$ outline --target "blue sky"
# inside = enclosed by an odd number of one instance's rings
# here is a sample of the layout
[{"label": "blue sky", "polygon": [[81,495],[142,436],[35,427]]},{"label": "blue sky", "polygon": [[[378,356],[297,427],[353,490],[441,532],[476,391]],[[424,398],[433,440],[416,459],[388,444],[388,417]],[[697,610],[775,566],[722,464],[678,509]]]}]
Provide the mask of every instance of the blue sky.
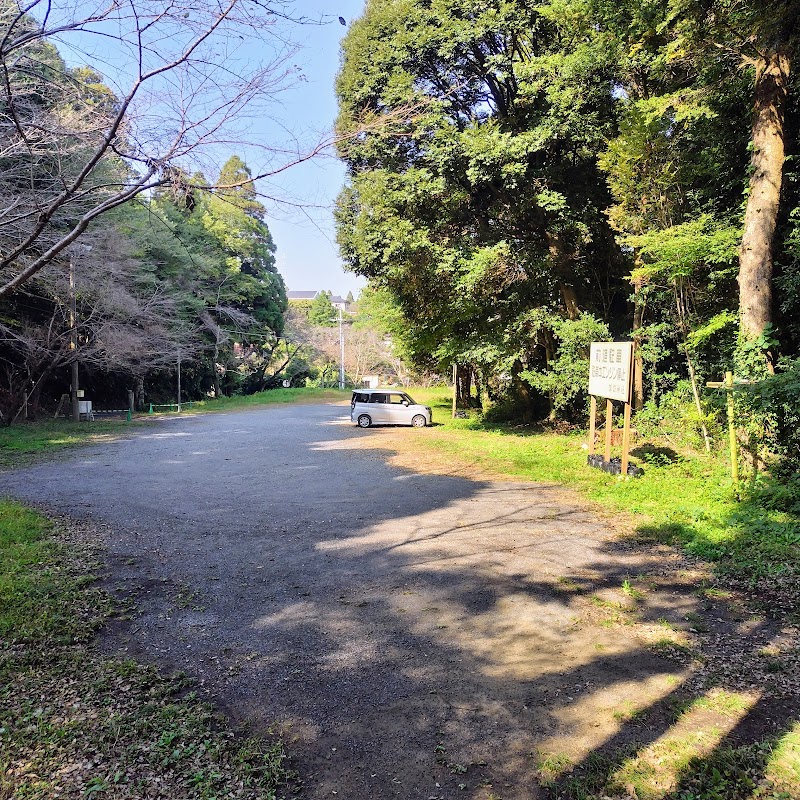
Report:
[{"label": "blue sky", "polygon": [[[288,58],[275,68],[278,75],[286,66],[297,73],[289,86],[239,118],[227,146],[219,142],[210,149],[198,152],[196,161],[184,166],[191,172],[198,168],[211,177],[232,153],[242,156],[256,175],[282,162],[272,149],[297,146],[301,153],[330,134],[336,115],[334,84],[340,61],[340,42],[348,30],[337,19],[342,16],[348,24],[362,13],[365,0],[296,0],[292,15],[307,18],[311,24],[278,23],[273,37],[267,35],[262,42],[232,39],[217,42],[215,62],[234,72],[277,58]],[[330,290],[337,294],[357,293],[366,280],[344,271],[335,240],[333,205],[345,179],[344,167],[331,152],[286,170],[258,187],[261,192],[279,202],[266,202],[269,226],[277,247],[277,266],[290,290]],[[87,33],[70,31],[55,38],[60,51],[69,65],[90,64],[120,96],[128,90],[136,67],[136,51],[118,41],[113,21],[90,26]],[[140,132],[159,136],[159,125],[170,127],[168,95],[159,96],[160,87],[169,87],[169,73],[134,113],[143,114]],[[54,3],[51,24],[71,14],[71,4]],[[98,0],[79,0],[75,14],[90,14]],[[41,16],[46,5],[43,1],[33,12]],[[154,46],[151,51],[159,61],[160,47]],[[291,42],[284,50],[281,38]]]},{"label": "blue sky", "polygon": [[[357,293],[366,280],[343,270],[335,239],[332,211],[334,201],[344,181],[344,168],[335,158],[328,156],[288,169],[275,183],[285,194],[309,205],[304,212],[286,210],[268,220],[278,249],[276,262],[289,290],[330,289],[336,294]],[[340,41],[347,31],[337,20],[340,15],[349,22],[363,12],[364,0],[303,0],[297,4],[298,9],[310,17],[332,14],[333,24],[297,27],[290,33],[302,47],[293,60],[302,68],[306,79],[283,95],[283,109],[288,127],[311,136],[330,130],[337,114],[334,81],[338,70]]]}]

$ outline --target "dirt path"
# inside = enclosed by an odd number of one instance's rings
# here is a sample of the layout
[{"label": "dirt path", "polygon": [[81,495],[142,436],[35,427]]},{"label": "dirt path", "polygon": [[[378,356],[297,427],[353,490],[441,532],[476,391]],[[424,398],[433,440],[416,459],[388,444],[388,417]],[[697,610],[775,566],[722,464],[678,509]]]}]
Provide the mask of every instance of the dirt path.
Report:
[{"label": "dirt path", "polygon": [[[110,525],[108,587],[136,602],[136,614],[110,631],[104,646],[195,675],[212,699],[247,728],[262,730],[277,722],[304,783],[305,798],[454,798],[520,800],[541,795],[540,785],[598,754],[633,744],[640,750],[666,734],[675,723],[675,708],[689,684],[697,688],[709,663],[696,658],[700,637],[714,637],[723,659],[725,642],[753,651],[773,645],[786,632],[697,590],[698,576],[667,548],[632,549],[562,491],[548,486],[419,473],[386,463],[394,436],[424,436],[426,431],[359,431],[346,423],[341,405],[284,408],[172,420],[131,440],[84,450],[72,460],[0,476],[0,490],[76,516],[87,516]],[[764,677],[734,669],[726,680],[759,704]],[[750,716],[750,727],[770,727],[772,716]],[[722,739],[741,722],[741,716],[722,723]]]}]

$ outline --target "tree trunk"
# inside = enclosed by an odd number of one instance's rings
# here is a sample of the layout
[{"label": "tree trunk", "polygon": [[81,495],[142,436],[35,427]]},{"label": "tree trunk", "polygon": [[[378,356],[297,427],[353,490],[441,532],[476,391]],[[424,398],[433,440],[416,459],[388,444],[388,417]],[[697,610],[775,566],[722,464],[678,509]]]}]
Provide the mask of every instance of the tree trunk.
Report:
[{"label": "tree trunk", "polygon": [[578,304],[576,291],[572,285],[561,282],[559,286],[561,296],[568,319],[573,320],[577,320],[580,316],[580,308]]},{"label": "tree trunk", "polygon": [[640,411],[643,406],[643,361],[641,353],[641,336],[640,331],[643,326],[645,307],[645,303],[641,291],[641,284],[637,282],[634,286],[634,307],[632,328],[634,347],[633,378],[633,411]]},{"label": "tree trunk", "polygon": [[470,365],[459,366],[458,372],[457,389],[457,407],[464,409],[469,408],[471,401],[472,377],[472,369]]},{"label": "tree trunk", "polygon": [[529,385],[520,377],[520,373],[523,369],[522,361],[516,360],[513,365],[511,373],[512,377],[512,386],[516,394],[523,400],[524,404],[522,420],[526,424],[532,422],[533,417],[532,410],[532,399]]},{"label": "tree trunk", "polygon": [[136,382],[136,391],[135,407],[139,412],[143,412],[145,409],[145,389],[143,377],[137,375]]},{"label": "tree trunk", "polygon": [[772,320],[773,242],[779,208],[784,158],[784,115],[790,66],[789,55],[779,49],[760,60],[757,65],[752,146],[750,191],[746,208],[738,274],[742,334],[746,340],[755,340]]},{"label": "tree trunk", "polygon": [[214,394],[215,399],[219,399],[222,393],[220,380],[220,376],[217,363],[219,359],[219,331],[218,327],[215,331],[215,340],[213,356],[213,372]]},{"label": "tree trunk", "polygon": [[555,274],[558,281],[559,290],[566,315],[569,320],[577,320],[580,315],[580,309],[575,288],[572,282],[574,274],[574,266],[572,262],[572,254],[566,250],[560,237],[554,234],[547,233],[547,237],[549,254],[553,260]]}]

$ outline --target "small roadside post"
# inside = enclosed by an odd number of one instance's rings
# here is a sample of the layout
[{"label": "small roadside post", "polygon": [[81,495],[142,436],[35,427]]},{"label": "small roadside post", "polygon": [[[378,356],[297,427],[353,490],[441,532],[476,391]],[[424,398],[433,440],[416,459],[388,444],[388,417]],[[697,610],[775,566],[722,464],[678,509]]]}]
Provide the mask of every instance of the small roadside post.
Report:
[{"label": "small roadside post", "polygon": [[726,393],[726,409],[728,425],[731,465],[731,474],[734,487],[738,484],[739,477],[738,468],[738,450],[735,426],[734,381],[734,376],[732,371],[726,371],[724,381],[706,382],[707,388],[724,389]]}]

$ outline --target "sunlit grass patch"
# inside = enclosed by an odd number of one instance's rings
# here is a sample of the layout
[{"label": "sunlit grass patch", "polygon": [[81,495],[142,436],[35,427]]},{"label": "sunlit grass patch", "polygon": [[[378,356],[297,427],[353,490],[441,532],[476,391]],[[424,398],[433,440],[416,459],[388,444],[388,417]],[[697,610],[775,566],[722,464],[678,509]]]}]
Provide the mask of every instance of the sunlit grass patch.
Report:
[{"label": "sunlit grass patch", "polygon": [[612,712],[612,717],[618,722],[632,722],[642,718],[646,712],[645,709],[640,708],[630,701],[624,701],[621,706]]},{"label": "sunlit grass patch", "polygon": [[628,597],[636,601],[641,601],[644,597],[644,592],[636,587],[627,579],[625,579],[622,584],[621,589],[622,593]]},{"label": "sunlit grass patch", "polygon": [[[764,775],[767,760],[762,756],[770,750],[770,744],[764,742],[745,747],[732,747],[726,744],[726,737],[752,709],[757,699],[754,695],[715,690],[682,706],[674,724],[657,740],[647,745],[623,748],[617,752],[590,758],[586,773],[563,784],[566,791],[562,796],[572,798],[635,797],[639,800],[664,800],[670,798],[685,800],[746,800]],[[796,756],[797,742],[787,737],[783,746],[787,757],[781,756],[782,768],[791,768],[791,759]]]},{"label": "sunlit grass patch", "polygon": [[558,778],[570,771],[573,765],[571,757],[564,753],[550,753],[538,751],[533,754],[538,779],[541,785],[547,787],[553,786]]},{"label": "sunlit grass patch", "polygon": [[790,731],[780,738],[776,742],[769,755],[765,775],[765,780],[770,782],[777,791],[786,793],[787,797],[795,798],[800,796],[800,722],[796,722]]},{"label": "sunlit grass patch", "polygon": [[712,711],[727,717],[741,717],[751,706],[753,701],[750,696],[735,692],[727,691],[716,687],[692,702],[685,713],[690,713],[695,710]]},{"label": "sunlit grass patch", "polygon": [[212,398],[193,402],[191,408],[192,412],[204,412],[226,410],[234,410],[276,404],[288,404],[302,402],[308,403],[315,402],[340,402],[351,398],[351,390],[312,388],[299,387],[301,388],[278,388],[247,395],[224,396],[216,399]]}]

